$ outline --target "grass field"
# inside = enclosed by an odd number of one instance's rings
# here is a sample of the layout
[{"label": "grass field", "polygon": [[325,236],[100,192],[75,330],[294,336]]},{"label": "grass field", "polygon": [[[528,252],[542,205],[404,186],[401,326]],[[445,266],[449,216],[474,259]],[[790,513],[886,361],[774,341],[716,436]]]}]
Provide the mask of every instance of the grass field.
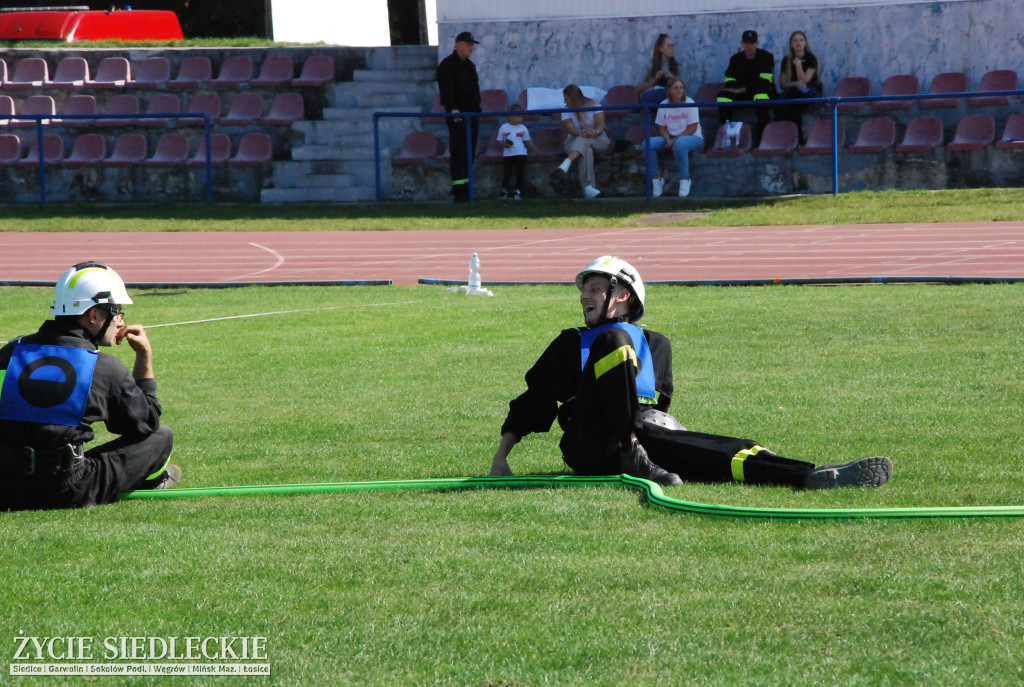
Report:
[{"label": "grass field", "polygon": [[[669,515],[646,508],[632,491],[612,487],[520,491],[414,492],[134,501],[80,511],[0,514],[1,673],[6,678],[17,635],[113,637],[266,636],[270,678],[236,678],[230,684],[333,685],[836,685],[1012,685],[1024,681],[1024,522],[1019,520],[763,521]],[[557,331],[580,320],[572,287],[502,287],[493,298],[469,298],[422,286],[341,288],[283,287],[136,294],[128,318],[150,326],[166,421],[177,433],[174,460],[185,468],[184,487],[485,475],[510,398],[522,389],[522,375]],[[1022,285],[649,289],[647,324],[673,339],[676,394],[672,410],[691,429],[751,437],[790,457],[826,461],[879,453],[893,457],[895,477],[881,489],[809,493],[780,488],[690,484],[665,490],[675,498],[705,503],[820,508],[1006,505],[1024,504]],[[0,289],[0,339],[34,330],[50,306],[48,289]],[[528,437],[512,456],[519,474],[560,472],[556,433]],[[282,310],[300,312],[193,324],[174,323]],[[159,684],[221,684],[224,678],[160,678]],[[73,684],[153,684],[153,678],[94,679]],[[60,678],[18,677],[11,685],[57,685]]]}]

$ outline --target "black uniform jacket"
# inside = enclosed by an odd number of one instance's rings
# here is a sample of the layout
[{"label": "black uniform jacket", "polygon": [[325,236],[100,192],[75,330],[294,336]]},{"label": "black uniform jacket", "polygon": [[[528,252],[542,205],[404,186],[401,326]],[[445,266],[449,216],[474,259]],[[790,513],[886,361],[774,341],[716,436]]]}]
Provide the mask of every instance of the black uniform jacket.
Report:
[{"label": "black uniform jacket", "polygon": [[[502,433],[511,432],[520,438],[534,432],[548,432],[558,414],[559,406],[575,396],[580,383],[581,373],[581,349],[579,328],[565,329],[549,345],[535,364],[525,375],[527,390],[509,403],[510,410],[502,427]],[[657,410],[668,411],[673,391],[670,341],[662,334],[644,329],[644,333],[650,347],[655,367],[655,383],[658,397]]]},{"label": "black uniform jacket", "polygon": [[748,59],[742,50],[731,57],[725,73],[726,81],[725,88],[741,87],[754,88],[761,86],[768,92],[775,94],[774,75],[774,56],[769,52],[759,48],[753,59]]},{"label": "black uniform jacket", "polygon": [[441,103],[447,112],[458,110],[462,112],[481,112],[481,99],[478,74],[474,63],[468,59],[462,60],[455,51],[442,60],[437,68],[436,73]]},{"label": "black uniform jacket", "polygon": [[[118,357],[104,353],[99,353],[82,424],[76,427],[28,422],[0,420],[0,446],[11,448],[26,446],[39,450],[51,449],[67,444],[83,444],[95,439],[90,425],[95,422],[104,422],[107,429],[114,434],[133,437],[145,437],[156,431],[160,425],[161,407],[156,396],[157,384],[153,379],[136,381]],[[48,320],[36,334],[23,337],[19,340],[27,343],[74,347],[96,351],[96,347],[87,337],[87,333],[79,324]],[[8,342],[0,351],[0,369],[7,369],[16,341]]]}]

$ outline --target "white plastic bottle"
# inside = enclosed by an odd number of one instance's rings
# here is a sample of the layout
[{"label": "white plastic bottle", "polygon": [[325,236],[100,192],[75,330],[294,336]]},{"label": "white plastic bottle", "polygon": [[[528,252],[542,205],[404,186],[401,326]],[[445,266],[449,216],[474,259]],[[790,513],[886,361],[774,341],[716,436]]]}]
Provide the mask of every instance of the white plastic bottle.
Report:
[{"label": "white plastic bottle", "polygon": [[468,286],[471,291],[481,289],[480,265],[480,261],[477,253],[474,253],[470,261],[469,268],[469,275]]}]

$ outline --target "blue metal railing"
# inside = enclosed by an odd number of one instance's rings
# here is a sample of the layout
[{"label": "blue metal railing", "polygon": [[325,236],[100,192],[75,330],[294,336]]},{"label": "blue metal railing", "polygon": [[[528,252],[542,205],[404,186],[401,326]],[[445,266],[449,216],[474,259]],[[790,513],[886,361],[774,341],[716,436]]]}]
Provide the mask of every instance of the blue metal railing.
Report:
[{"label": "blue metal railing", "polygon": [[207,202],[213,202],[213,177],[210,115],[204,112],[123,114],[95,114],[91,115],[75,114],[2,115],[0,118],[12,120],[35,120],[36,140],[39,170],[40,206],[46,208],[46,168],[44,134],[46,127],[60,127],[62,121],[75,119],[84,120],[137,119],[167,119],[202,118],[204,123],[204,138]]},{"label": "blue metal railing", "polygon": [[[812,106],[819,105],[829,108],[832,126],[833,195],[839,195],[838,109],[840,105],[852,103],[870,103],[880,101],[913,101],[963,99],[1024,96],[1024,90],[922,94],[807,98],[809,99],[740,101],[720,102],[716,101],[670,104],[655,104],[639,103],[624,105],[606,105],[583,108],[562,108],[510,110],[475,113],[471,112],[452,113],[436,112],[374,112],[373,117],[376,198],[377,203],[382,202],[381,157],[380,152],[380,120],[386,118],[453,118],[506,117],[510,115],[544,114],[572,112],[630,110],[635,111],[642,108],[644,119],[644,152],[648,154],[650,141],[651,110],[666,108],[730,108],[800,106]],[[469,200],[475,199],[474,164],[471,158],[468,165]],[[472,126],[466,126],[466,151],[472,151]],[[650,178],[646,182],[646,200],[652,199]]]}]

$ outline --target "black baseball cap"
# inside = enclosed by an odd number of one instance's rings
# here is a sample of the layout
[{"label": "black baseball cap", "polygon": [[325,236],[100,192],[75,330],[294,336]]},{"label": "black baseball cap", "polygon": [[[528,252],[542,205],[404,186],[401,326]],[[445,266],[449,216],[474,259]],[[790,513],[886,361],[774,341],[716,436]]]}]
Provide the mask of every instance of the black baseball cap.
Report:
[{"label": "black baseball cap", "polygon": [[742,43],[751,44],[758,42],[758,35],[756,31],[752,30],[747,30],[743,32],[741,41]]},{"label": "black baseball cap", "polygon": [[470,32],[462,32],[456,36],[456,42],[464,42],[474,44],[479,44],[479,41],[475,40]]}]

